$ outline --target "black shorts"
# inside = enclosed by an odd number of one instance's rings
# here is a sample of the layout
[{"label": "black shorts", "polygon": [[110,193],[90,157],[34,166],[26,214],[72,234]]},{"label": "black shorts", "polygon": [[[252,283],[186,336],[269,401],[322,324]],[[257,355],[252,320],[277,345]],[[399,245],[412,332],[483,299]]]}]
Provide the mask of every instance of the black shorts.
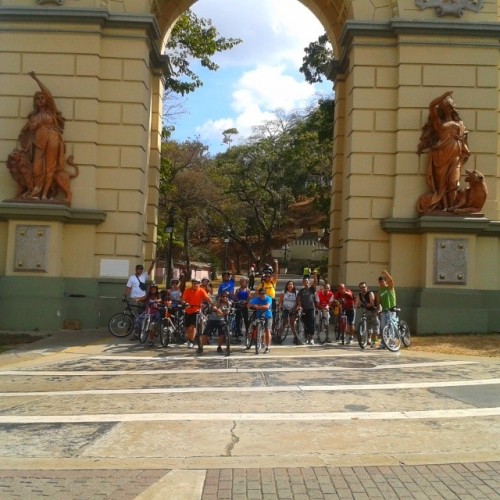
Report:
[{"label": "black shorts", "polygon": [[185,327],[194,326],[196,326],[196,323],[197,313],[187,314],[186,312],[184,321]]}]

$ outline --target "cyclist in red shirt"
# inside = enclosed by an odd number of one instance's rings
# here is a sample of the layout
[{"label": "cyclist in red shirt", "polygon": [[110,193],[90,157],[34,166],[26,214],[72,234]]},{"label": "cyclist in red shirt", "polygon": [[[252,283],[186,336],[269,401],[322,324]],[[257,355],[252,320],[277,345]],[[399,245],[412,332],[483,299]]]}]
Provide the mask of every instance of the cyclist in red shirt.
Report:
[{"label": "cyclist in red shirt", "polygon": [[342,283],[338,285],[337,291],[334,295],[334,301],[338,302],[340,306],[344,309],[347,319],[349,337],[346,342],[346,345],[350,345],[352,341],[355,331],[355,297],[353,293],[350,289],[346,288],[345,284]]},{"label": "cyclist in red shirt", "polygon": [[[321,311],[325,310],[329,310],[334,299],[334,295],[329,284],[325,281],[321,290],[316,293],[315,301],[316,303],[316,310],[320,312],[320,314],[317,314],[317,326],[318,328],[321,320]],[[328,343],[332,343],[328,335],[325,341]],[[329,321],[330,316],[328,311],[327,316],[327,321]]]}]

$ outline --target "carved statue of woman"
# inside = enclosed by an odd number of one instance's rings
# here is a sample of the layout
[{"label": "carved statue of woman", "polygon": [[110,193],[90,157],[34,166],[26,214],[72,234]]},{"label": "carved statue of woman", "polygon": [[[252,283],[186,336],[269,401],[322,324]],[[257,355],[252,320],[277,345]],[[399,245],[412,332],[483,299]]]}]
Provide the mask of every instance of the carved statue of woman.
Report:
[{"label": "carved statue of woman", "polygon": [[427,168],[426,181],[431,192],[421,196],[417,203],[417,211],[422,214],[445,211],[453,207],[457,194],[462,165],[466,163],[470,155],[467,142],[467,131],[455,107],[451,90],[431,101],[429,105],[429,115],[427,123],[424,125],[417,151],[418,155],[428,150],[429,154]]},{"label": "carved statue of woman", "polygon": [[34,72],[29,72],[30,76],[37,82],[41,90],[34,93],[33,110],[27,117],[27,122],[20,132],[19,141],[22,149],[26,154],[30,162],[32,170],[32,191],[26,196],[30,198],[47,199],[53,185],[56,173],[64,169],[65,161],[65,146],[62,136],[65,120],[57,108],[53,96],[47,87],[39,80]]}]

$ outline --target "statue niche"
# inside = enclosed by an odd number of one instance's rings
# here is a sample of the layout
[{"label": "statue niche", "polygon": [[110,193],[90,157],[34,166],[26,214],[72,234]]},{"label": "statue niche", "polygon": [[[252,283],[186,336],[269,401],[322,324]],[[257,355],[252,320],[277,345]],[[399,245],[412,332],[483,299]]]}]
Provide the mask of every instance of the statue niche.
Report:
[{"label": "statue niche", "polygon": [[466,170],[465,181],[469,183],[469,187],[460,190],[459,185],[461,173],[461,168],[467,161],[470,155],[467,140],[468,133],[455,107],[451,90],[431,101],[429,105],[429,118],[423,128],[417,151],[419,155],[426,151],[429,155],[427,164],[426,181],[430,191],[418,199],[416,208],[419,215],[432,215],[473,214],[480,212],[487,198],[487,190],[483,175],[475,170]]},{"label": "statue niche", "polygon": [[[70,206],[72,201],[72,195],[69,182],[79,174],[78,166],[74,162],[73,156],[65,157],[66,150],[62,135],[64,128],[65,120],[56,106],[53,96],[46,86],[40,81],[33,71],[28,74],[38,83],[40,90],[34,94],[33,105],[33,111],[28,115],[27,120],[18,137],[19,146],[10,153],[7,160],[7,167],[17,186],[15,201],[53,203],[62,203]],[[66,164],[74,168],[71,173],[66,170]],[[55,199],[60,193],[64,196],[63,200]]]}]

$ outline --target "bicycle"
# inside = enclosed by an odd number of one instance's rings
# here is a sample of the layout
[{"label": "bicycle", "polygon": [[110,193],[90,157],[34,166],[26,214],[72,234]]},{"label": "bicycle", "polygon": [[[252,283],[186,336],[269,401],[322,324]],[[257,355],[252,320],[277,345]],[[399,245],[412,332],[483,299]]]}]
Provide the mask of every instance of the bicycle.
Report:
[{"label": "bicycle", "polygon": [[[120,338],[126,337],[132,333],[136,321],[140,313],[139,310],[143,310],[143,305],[130,304],[128,300],[125,298],[121,300],[126,304],[123,312],[117,313],[112,316],[111,317],[108,322],[108,329],[113,336]],[[136,312],[131,308],[137,308]]]},{"label": "bicycle", "polygon": [[271,333],[272,339],[273,344],[281,344],[284,340],[288,332],[281,332],[283,325],[283,311],[281,307],[276,310],[274,322]]},{"label": "bicycle", "polygon": [[334,324],[335,340],[337,341],[341,340],[342,345],[345,345],[345,334],[347,331],[347,316],[344,309],[341,305],[335,305],[334,310],[334,316],[335,320]]},{"label": "bicycle", "polygon": [[399,351],[402,343],[408,348],[411,344],[411,338],[409,326],[405,321],[400,319],[399,316],[400,308],[394,308],[390,310],[397,314],[390,315],[388,324],[383,328],[382,337],[384,343],[390,351],[395,352]]},{"label": "bicycle", "polygon": [[234,307],[230,307],[225,316],[226,332],[225,338],[226,344],[226,356],[230,356],[230,352],[231,348],[230,347],[232,342],[236,342],[237,339],[236,334],[236,313]]},{"label": "bicycle", "polygon": [[304,325],[303,313],[301,308],[297,308],[297,316],[295,324],[296,337],[300,345],[305,345],[306,343],[305,324]]},{"label": "bicycle", "polygon": [[358,341],[359,345],[363,350],[368,344],[369,339],[368,334],[368,318],[366,310],[364,306],[360,306],[362,309],[362,313],[359,325],[358,334]]},{"label": "bicycle", "polygon": [[258,317],[254,314],[251,319],[250,325],[246,337],[246,349],[249,350],[254,343],[255,349],[255,354],[259,354],[260,349],[262,345],[262,341],[264,336],[265,326],[266,319],[264,315]]},{"label": "bicycle", "polygon": [[[139,340],[141,344],[144,344],[149,337],[149,333],[153,331],[155,339],[158,335],[158,329],[161,335],[162,328],[161,327],[162,323],[162,319],[153,311],[157,311],[160,315],[164,311],[164,307],[159,304],[155,304],[154,306],[150,305],[142,315],[142,320],[140,325],[139,336]],[[150,342],[154,343],[153,338]]]},{"label": "bicycle", "polygon": [[320,344],[324,344],[326,342],[330,342],[329,334],[330,312],[328,308],[324,308],[326,309],[321,309],[317,311],[318,315],[318,320],[316,324],[316,335],[317,339]]},{"label": "bicycle", "polygon": [[166,345],[161,344],[166,348],[169,343],[181,345],[186,342],[186,338],[184,322],[184,310],[186,305],[181,304],[167,308],[168,314],[163,318],[162,327],[163,337],[169,337],[165,339]]},{"label": "bicycle", "polygon": [[[199,349],[203,347],[201,341],[201,337],[205,329],[208,318],[210,304],[203,302],[199,310],[196,315],[195,337],[195,341]],[[187,308],[190,305],[186,304]]]}]

